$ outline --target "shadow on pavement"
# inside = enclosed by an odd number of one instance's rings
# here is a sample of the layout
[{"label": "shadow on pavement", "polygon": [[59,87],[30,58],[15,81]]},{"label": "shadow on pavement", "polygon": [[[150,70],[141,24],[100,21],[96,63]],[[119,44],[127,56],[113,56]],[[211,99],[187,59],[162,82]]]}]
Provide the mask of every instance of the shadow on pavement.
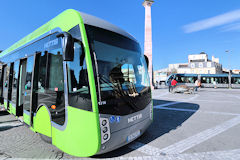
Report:
[{"label": "shadow on pavement", "polygon": [[7,125],[9,126],[0,127],[0,132],[3,131],[4,131],[14,128],[22,126],[23,125],[13,126]]},{"label": "shadow on pavement", "polygon": [[[171,131],[176,129],[182,125],[186,120],[192,116],[195,112],[181,111],[172,110],[162,109],[154,109],[154,120],[152,124],[148,129],[143,136],[137,140],[145,144],[146,144]],[[179,103],[171,106],[164,106],[167,108],[172,109],[170,108],[187,109],[196,110],[196,112],[199,108],[199,106],[198,104],[183,102],[185,103]],[[167,103],[174,103],[174,101],[171,101],[153,100],[154,106]]]},{"label": "shadow on pavement", "polygon": [[[19,121],[15,119],[13,120],[0,121],[0,132],[3,131],[5,131],[16,127],[23,126],[21,125],[13,125],[9,124],[3,125],[6,123],[17,122]],[[6,111],[1,111],[0,114],[0,116],[8,115],[10,114]]]},{"label": "shadow on pavement", "polygon": [[8,115],[9,113],[6,111],[0,111],[0,116]]},{"label": "shadow on pavement", "polygon": [[[158,138],[163,135],[168,133],[171,131],[176,129],[182,125],[186,120],[192,116],[195,112],[181,111],[170,110],[164,109],[154,109],[154,120],[150,127],[147,130],[141,137],[136,140],[134,140],[142,143],[147,144]],[[100,155],[94,156],[91,158],[109,158],[118,157],[126,154],[134,150],[130,148],[126,145],[116,150]],[[171,108],[175,108],[196,110],[200,109],[198,104],[183,102],[185,103],[179,103],[171,106],[165,106],[163,107]],[[154,106],[155,106],[168,103],[173,103],[178,102],[174,101],[158,100],[154,99],[153,102]]]},{"label": "shadow on pavement", "polygon": [[18,122],[18,120],[9,120],[7,121],[1,121],[0,124],[6,123],[9,122]]}]

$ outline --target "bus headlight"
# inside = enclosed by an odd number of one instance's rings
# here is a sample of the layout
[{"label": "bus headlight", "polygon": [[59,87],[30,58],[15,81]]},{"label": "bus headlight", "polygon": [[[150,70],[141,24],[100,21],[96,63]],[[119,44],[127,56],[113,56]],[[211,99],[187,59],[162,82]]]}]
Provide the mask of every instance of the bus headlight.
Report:
[{"label": "bus headlight", "polygon": [[105,133],[109,130],[107,129],[109,128],[105,127],[102,129],[103,133]]},{"label": "bus headlight", "polygon": [[102,122],[102,126],[105,126],[107,123],[108,122],[104,119]]},{"label": "bus headlight", "polygon": [[103,144],[109,140],[110,138],[110,127],[108,118],[100,118],[100,122],[101,134],[101,144]]},{"label": "bus headlight", "polygon": [[108,134],[104,134],[103,139],[106,140],[108,139]]}]

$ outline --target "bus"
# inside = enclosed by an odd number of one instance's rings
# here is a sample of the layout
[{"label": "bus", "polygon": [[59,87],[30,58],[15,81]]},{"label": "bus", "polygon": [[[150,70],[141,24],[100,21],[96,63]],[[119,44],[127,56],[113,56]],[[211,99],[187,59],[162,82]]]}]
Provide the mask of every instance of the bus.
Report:
[{"label": "bus", "polygon": [[153,121],[153,107],[150,83],[147,71],[146,57],[141,53],[140,45],[133,36],[112,24],[103,20],[87,14],[71,9],[63,12],[1,53],[0,58],[2,69],[2,73],[0,79],[0,100],[8,112],[21,119],[32,131],[37,133],[45,140],[51,143],[64,152],[74,156],[85,157],[108,152],[114,150],[131,142],[143,134]]},{"label": "bus", "polygon": [[174,77],[177,81],[179,86],[180,85],[183,84],[191,87],[195,85],[195,81],[198,79],[202,80],[201,81],[201,86],[205,88],[215,88],[213,87],[222,88],[240,88],[240,74],[228,74],[224,73],[226,74],[172,74],[167,78],[166,83],[167,85],[170,78],[173,79]]}]

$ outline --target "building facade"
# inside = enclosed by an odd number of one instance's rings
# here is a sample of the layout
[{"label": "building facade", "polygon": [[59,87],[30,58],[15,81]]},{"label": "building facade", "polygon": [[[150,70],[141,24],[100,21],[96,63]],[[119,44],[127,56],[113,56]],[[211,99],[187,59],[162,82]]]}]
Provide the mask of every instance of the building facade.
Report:
[{"label": "building facade", "polygon": [[160,70],[154,71],[154,83],[158,82],[159,83],[163,82],[161,83],[165,82],[168,76],[168,68],[164,68],[166,69],[162,69]]},{"label": "building facade", "polygon": [[188,61],[187,63],[183,63],[169,64],[168,68],[163,69],[154,71],[154,82],[158,81],[159,82],[164,80],[169,75],[173,73],[186,74],[219,74],[223,73],[222,65],[219,62],[219,58],[212,56],[211,60],[209,59],[207,54],[203,52],[199,53],[201,54],[192,54],[188,55]]},{"label": "building facade", "polygon": [[212,56],[212,60],[208,59],[208,55],[205,53],[203,52],[199,54],[194,54],[188,55],[188,63],[169,64],[169,72],[173,73],[177,73],[194,74],[221,74],[222,72],[222,66],[219,62],[219,58],[214,58],[216,57]]}]

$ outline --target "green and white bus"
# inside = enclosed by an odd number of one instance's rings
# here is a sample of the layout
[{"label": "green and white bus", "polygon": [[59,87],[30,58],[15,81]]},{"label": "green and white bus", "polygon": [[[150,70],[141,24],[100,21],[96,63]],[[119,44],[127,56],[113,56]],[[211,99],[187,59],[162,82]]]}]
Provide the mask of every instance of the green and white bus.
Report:
[{"label": "green and white bus", "polygon": [[82,157],[105,153],[113,150],[127,144],[142,135],[152,122],[153,118],[153,114],[150,83],[147,71],[146,59],[142,53],[138,42],[129,34],[121,29],[105,21],[90,15],[70,9],[65,11],[53,19],[5,50],[0,55],[0,62],[2,66],[2,73],[0,77],[0,100],[8,112],[16,116],[16,118],[22,118],[24,123],[33,131],[40,134],[43,139],[48,140],[54,145],[63,151],[71,155]]}]

